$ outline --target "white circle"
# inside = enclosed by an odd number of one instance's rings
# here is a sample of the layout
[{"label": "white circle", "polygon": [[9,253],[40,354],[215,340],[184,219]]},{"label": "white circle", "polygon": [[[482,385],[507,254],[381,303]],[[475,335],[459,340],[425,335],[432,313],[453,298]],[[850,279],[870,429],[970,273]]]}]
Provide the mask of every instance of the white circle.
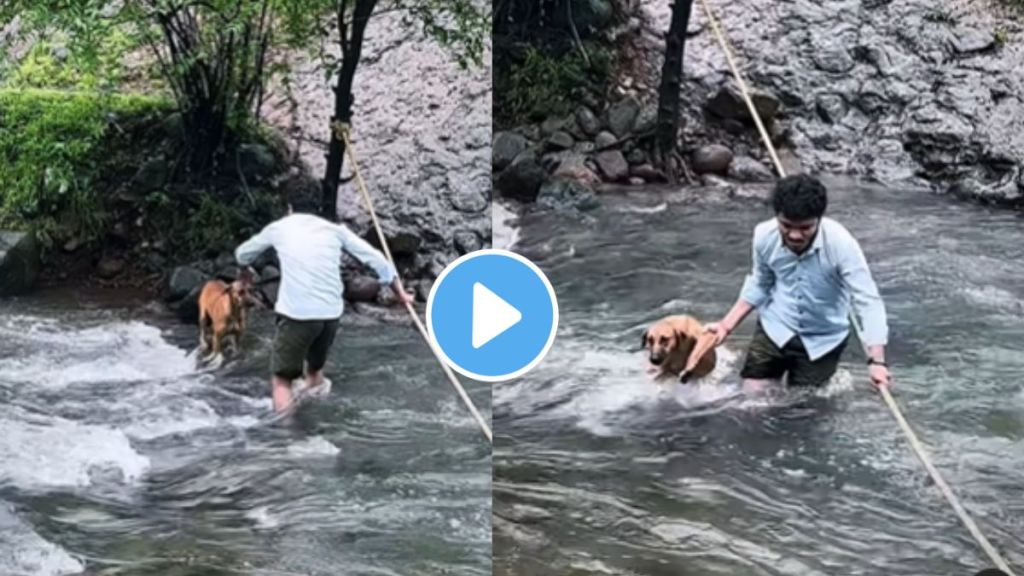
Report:
[{"label": "white circle", "polygon": [[[524,374],[538,365],[544,358],[552,346],[556,335],[559,318],[558,303],[552,284],[538,266],[526,258],[516,253],[502,249],[482,249],[465,254],[454,261],[445,268],[432,285],[428,298],[426,311],[427,327],[431,341],[436,351],[449,367],[466,377],[483,382],[501,382],[514,379]],[[487,255],[499,255],[508,257],[518,261],[532,270],[541,280],[549,295],[553,311],[551,327],[547,340],[541,352],[525,366],[508,374],[489,376],[474,373],[460,366],[445,354],[436,337],[433,330],[432,313],[434,298],[436,291],[451,270],[461,263],[474,258]]]}]

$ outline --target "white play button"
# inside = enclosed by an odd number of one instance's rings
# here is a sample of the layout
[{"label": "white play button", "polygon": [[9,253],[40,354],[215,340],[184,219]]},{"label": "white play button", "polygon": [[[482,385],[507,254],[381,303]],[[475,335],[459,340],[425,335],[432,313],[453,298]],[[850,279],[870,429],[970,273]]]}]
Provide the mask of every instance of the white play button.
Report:
[{"label": "white play button", "polygon": [[479,348],[521,321],[522,313],[479,282],[473,284],[472,323],[472,345],[474,349]]}]

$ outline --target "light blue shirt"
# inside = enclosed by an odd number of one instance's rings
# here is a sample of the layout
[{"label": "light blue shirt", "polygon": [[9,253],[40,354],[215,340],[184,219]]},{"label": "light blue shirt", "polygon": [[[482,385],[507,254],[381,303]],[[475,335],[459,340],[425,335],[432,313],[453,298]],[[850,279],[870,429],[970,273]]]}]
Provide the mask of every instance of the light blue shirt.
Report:
[{"label": "light blue shirt", "polygon": [[777,220],[773,218],[757,225],[753,237],[751,273],[746,278],[740,297],[757,308],[764,331],[780,349],[794,336],[799,336],[812,361],[820,358],[838,346],[849,334],[849,315],[852,309],[863,328],[864,345],[887,345],[888,328],[885,308],[858,242],[840,223],[826,217],[821,220],[817,234],[811,246],[802,255],[797,255],[783,244]]},{"label": "light blue shirt", "polygon": [[340,318],[344,309],[344,286],[341,276],[341,250],[345,251],[374,269],[382,283],[390,284],[397,272],[381,253],[346,227],[313,215],[293,214],[273,222],[237,248],[235,255],[239,264],[248,265],[267,249],[274,247],[281,265],[281,279],[275,311],[295,320],[319,320]]}]

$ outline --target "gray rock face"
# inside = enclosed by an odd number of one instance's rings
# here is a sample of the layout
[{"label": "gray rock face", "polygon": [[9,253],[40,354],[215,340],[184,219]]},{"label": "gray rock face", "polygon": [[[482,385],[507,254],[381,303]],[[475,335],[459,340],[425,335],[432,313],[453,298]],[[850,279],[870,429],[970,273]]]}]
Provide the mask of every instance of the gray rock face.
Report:
[{"label": "gray rock face", "polygon": [[[729,7],[727,19],[731,43],[751,89],[775,94],[781,104],[776,121],[788,127],[787,141],[806,172],[829,171],[852,173],[894,184],[904,181],[917,185],[923,177],[941,191],[955,186],[957,195],[1013,205],[1017,179],[1024,171],[1024,79],[1024,39],[1012,32],[1000,47],[995,30],[1007,27],[1007,13],[984,6],[962,11],[924,0],[863,0],[848,2],[777,2],[773,0],[736,0]],[[756,130],[750,128],[744,103],[731,85],[731,75],[722,64],[721,51],[710,29],[696,29],[687,42],[687,72],[683,77],[682,126],[702,128],[691,146],[723,142],[735,150],[764,149]],[[669,3],[663,0],[640,0],[636,11],[645,28],[636,43],[646,57],[637,59],[644,68],[638,79],[652,86],[659,76],[664,34],[671,17]],[[1019,18],[1008,27],[1019,26]]]},{"label": "gray rock face", "polygon": [[[354,91],[353,143],[360,161],[360,168],[379,218],[393,230],[404,231],[422,239],[417,253],[424,255],[440,254],[447,263],[457,258],[453,237],[457,230],[472,230],[489,245],[491,234],[490,210],[492,157],[490,40],[482,56],[485,66],[464,71],[447,51],[423,35],[420,26],[405,27],[402,13],[382,11],[374,17],[368,29]],[[294,106],[283,95],[282,87],[274,87],[267,96],[262,113],[294,138],[289,141],[316,179],[323,175],[329,122],[333,112],[333,93],[317,63],[295,56],[300,63],[293,79]],[[371,228],[369,216],[354,181],[342,186],[338,195],[339,217],[360,234]],[[347,160],[343,175],[352,173]]]},{"label": "gray rock face", "polygon": [[34,234],[23,232],[0,231],[0,297],[19,295],[26,293],[32,289],[38,277],[41,267],[41,247]]}]

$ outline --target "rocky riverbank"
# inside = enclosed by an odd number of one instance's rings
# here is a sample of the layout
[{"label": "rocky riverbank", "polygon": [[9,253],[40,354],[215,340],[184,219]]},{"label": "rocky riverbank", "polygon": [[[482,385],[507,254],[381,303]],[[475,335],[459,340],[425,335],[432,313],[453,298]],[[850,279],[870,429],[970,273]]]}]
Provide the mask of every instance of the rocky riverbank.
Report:
[{"label": "rocky riverbank", "polygon": [[[489,165],[491,133],[489,51],[483,55],[484,68],[460,69],[453,57],[415,26],[404,25],[402,13],[380,12],[369,27],[356,80],[353,136],[362,172],[403,279],[425,301],[433,280],[458,255],[491,245]],[[183,239],[140,232],[155,227],[151,221],[133,218],[113,224],[94,246],[68,237],[48,249],[39,282],[46,285],[66,283],[145,286],[179,310],[183,319],[189,319],[199,283],[211,277],[231,278],[236,273],[230,251],[237,241],[274,217],[277,212],[262,210],[245,230],[233,229],[222,211],[211,205],[205,226],[195,226],[196,236],[185,251]],[[233,192],[249,188],[279,199],[279,192],[296,188],[319,195],[319,178],[323,175],[329,120],[333,110],[333,92],[318,62],[307,54],[284,54],[293,71],[287,81],[271,85],[261,111],[263,119],[280,137],[272,146],[250,145],[240,149],[237,174],[245,181],[228,183]],[[164,192],[173,175],[175,157],[140,149],[133,173],[126,176],[119,194],[125,202],[160,204],[170,197],[209,194],[210,190]],[[339,218],[371,243],[380,246],[366,209],[352,181],[339,192]],[[378,301],[386,293],[356,262],[345,260],[347,297],[353,301]],[[271,253],[257,268],[264,277],[280,273]],[[219,199],[227,187],[210,184]],[[200,246],[204,233],[216,240]],[[346,159],[345,175],[352,174]],[[267,288],[273,297],[273,281]]]},{"label": "rocky riverbank", "polygon": [[[457,256],[491,245],[491,185],[490,181],[491,105],[490,41],[485,44],[484,66],[462,70],[454,59],[418,28],[404,25],[402,13],[380,12],[370,24],[356,78],[353,130],[353,140],[362,174],[401,272],[424,301],[435,278]],[[274,86],[263,110],[264,119],[286,134],[291,148],[308,173],[319,178],[323,174],[334,95],[319,66],[304,55],[285,55],[294,70],[290,83]],[[375,245],[379,245],[363,201],[352,180],[338,192],[338,217]],[[344,173],[349,176],[352,170],[346,157]]]},{"label": "rocky riverbank", "polygon": [[[806,0],[736,0],[711,3],[731,42],[757,106],[789,171],[796,169],[852,175],[883,183],[928,187],[978,201],[1019,208],[1024,204],[1024,82],[1024,29],[1020,13],[994,1],[930,2],[918,1],[848,0],[823,4]],[[575,188],[601,182],[641,184],[663,180],[636,143],[652,127],[664,40],[671,14],[669,0],[629,0],[622,9],[634,16],[608,36],[619,48],[620,67],[606,101],[578,108],[571,117],[553,118],[496,135],[493,160],[496,187],[503,195],[528,200],[545,197],[543,187],[567,181]],[[699,2],[695,3],[687,36],[682,91],[683,155],[704,184],[772,180],[772,167]]]}]

